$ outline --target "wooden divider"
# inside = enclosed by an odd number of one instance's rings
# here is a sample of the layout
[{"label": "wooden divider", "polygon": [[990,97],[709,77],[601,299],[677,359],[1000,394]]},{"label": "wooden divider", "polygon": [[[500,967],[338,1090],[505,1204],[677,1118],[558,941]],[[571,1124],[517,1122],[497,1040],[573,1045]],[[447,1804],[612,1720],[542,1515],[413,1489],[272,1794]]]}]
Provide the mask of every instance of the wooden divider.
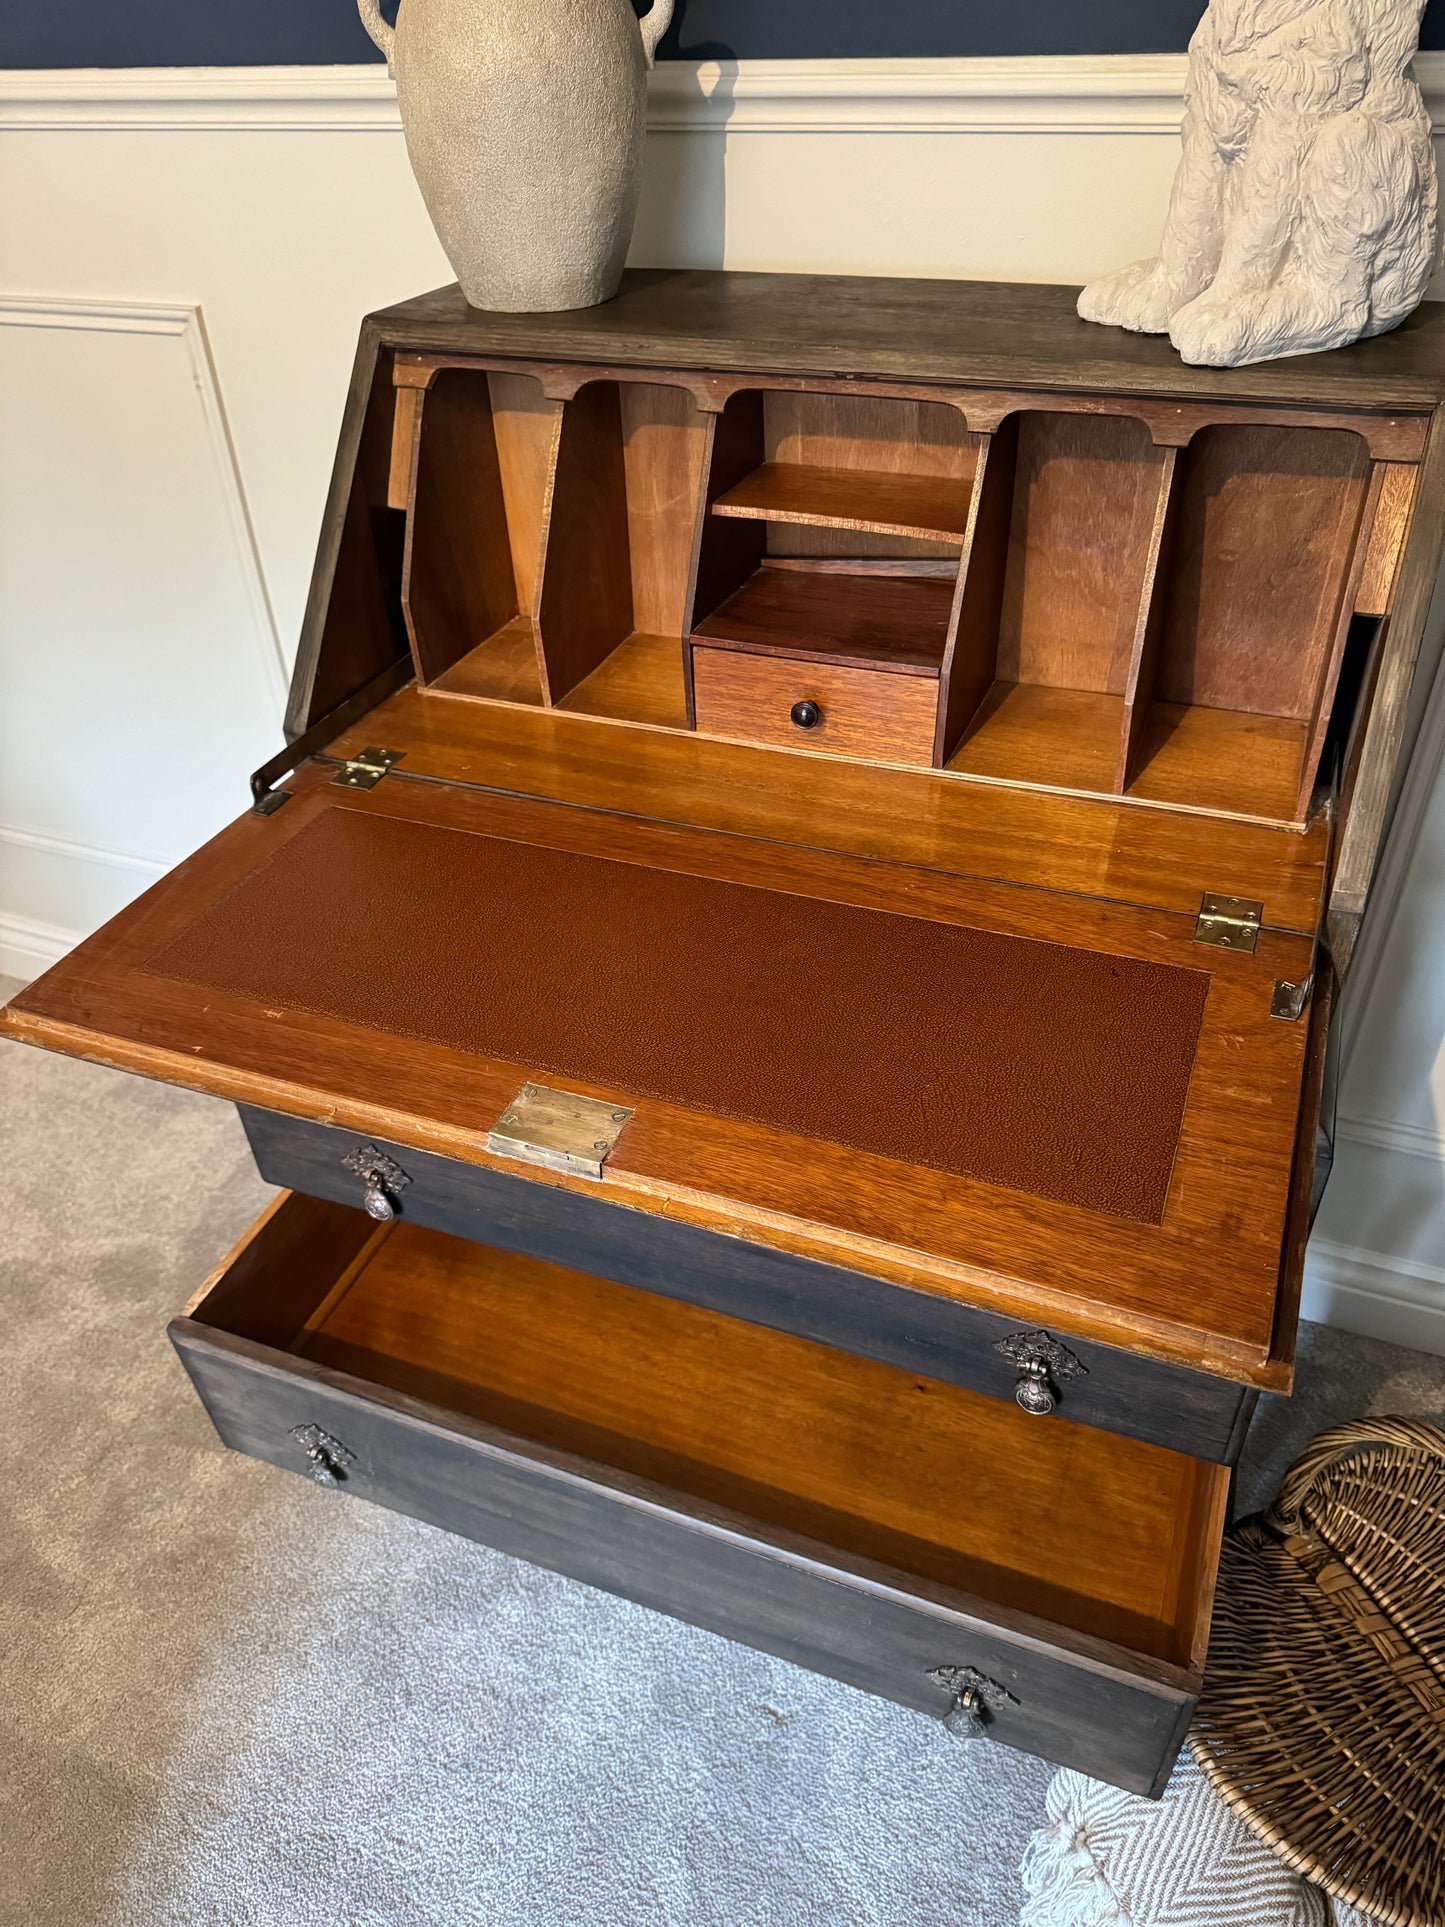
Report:
[{"label": "wooden divider", "polygon": [[1287,821],[1304,819],[1367,547],[1360,534],[1381,492],[1362,438],[1348,431],[1230,424],[1202,429],[1180,455],[1156,585],[1134,687],[1123,786],[1130,795]]},{"label": "wooden divider", "polygon": [[404,389],[403,425],[411,442],[402,602],[419,685],[454,695],[539,704],[543,699],[534,640],[533,617],[542,536],[561,411],[534,380],[505,374],[443,369],[425,391]]}]

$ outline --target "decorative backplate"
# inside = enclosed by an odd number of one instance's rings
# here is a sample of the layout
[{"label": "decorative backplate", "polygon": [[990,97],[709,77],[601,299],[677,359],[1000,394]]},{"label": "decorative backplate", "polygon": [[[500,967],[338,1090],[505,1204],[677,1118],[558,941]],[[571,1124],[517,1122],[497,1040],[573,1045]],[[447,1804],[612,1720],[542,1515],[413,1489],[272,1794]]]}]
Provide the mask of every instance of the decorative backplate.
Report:
[{"label": "decorative backplate", "polygon": [[1047,1416],[1055,1410],[1059,1399],[1057,1386],[1072,1378],[1087,1374],[1087,1369],[1074,1353],[1044,1330],[1017,1332],[995,1342],[994,1349],[1017,1367],[1019,1375],[1015,1390],[1015,1400],[1022,1409],[1034,1416]]},{"label": "decorative backplate", "polygon": [[390,1190],[399,1192],[411,1183],[410,1177],[395,1161],[373,1144],[365,1144],[342,1158],[343,1166],[366,1182],[377,1181]]},{"label": "decorative backplate", "polygon": [[995,1342],[993,1349],[1021,1369],[1031,1365],[1042,1365],[1052,1379],[1060,1383],[1076,1377],[1088,1375],[1088,1369],[1074,1353],[1043,1329],[1030,1332],[1017,1332]]},{"label": "decorative backplate", "polygon": [[365,1187],[364,1206],[370,1216],[381,1222],[391,1221],[396,1215],[393,1199],[412,1182],[409,1176],[395,1161],[373,1144],[365,1144],[341,1159],[343,1166],[361,1179]]},{"label": "decorative backplate", "polygon": [[1017,1697],[1001,1684],[972,1667],[947,1666],[929,1670],[928,1677],[952,1697],[953,1704],[944,1721],[946,1729],[956,1737],[968,1739],[986,1737],[988,1720],[1008,1706],[1020,1704]]},{"label": "decorative backplate", "polygon": [[330,1486],[339,1485],[345,1478],[347,1468],[355,1462],[355,1454],[317,1424],[309,1423],[292,1428],[291,1436],[296,1439],[306,1453],[311,1477],[318,1483]]}]

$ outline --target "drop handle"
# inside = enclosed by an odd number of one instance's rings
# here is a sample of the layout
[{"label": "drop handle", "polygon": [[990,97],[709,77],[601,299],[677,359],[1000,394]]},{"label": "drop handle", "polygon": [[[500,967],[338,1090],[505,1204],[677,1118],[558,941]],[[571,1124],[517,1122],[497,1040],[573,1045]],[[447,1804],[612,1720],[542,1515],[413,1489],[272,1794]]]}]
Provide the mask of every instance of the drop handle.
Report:
[{"label": "drop handle", "polygon": [[973,1667],[949,1667],[933,1668],[927,1676],[949,1695],[951,1703],[943,1721],[945,1729],[953,1738],[966,1741],[987,1738],[994,1719],[1009,1707],[1019,1705],[1017,1697],[1000,1683]]},{"label": "drop handle", "polygon": [[802,730],[810,730],[816,728],[823,719],[822,708],[813,700],[803,700],[793,704],[790,713],[791,720],[796,727]]},{"label": "drop handle", "polygon": [[1062,1385],[1071,1380],[1088,1376],[1088,1369],[1076,1354],[1046,1331],[1017,1332],[995,1342],[993,1349],[1015,1366],[1017,1375],[1014,1387],[1014,1398],[1019,1407],[1030,1415],[1044,1417],[1052,1415],[1060,1403]]},{"label": "drop handle", "polygon": [[338,1440],[315,1423],[293,1427],[291,1434],[306,1454],[308,1474],[316,1483],[329,1488],[339,1487],[347,1479],[347,1468],[354,1463],[355,1455]]},{"label": "drop handle", "polygon": [[363,1209],[377,1222],[388,1223],[397,1217],[397,1197],[411,1182],[409,1175],[392,1159],[372,1144],[366,1144],[342,1159],[343,1167],[361,1179],[363,1186]]}]

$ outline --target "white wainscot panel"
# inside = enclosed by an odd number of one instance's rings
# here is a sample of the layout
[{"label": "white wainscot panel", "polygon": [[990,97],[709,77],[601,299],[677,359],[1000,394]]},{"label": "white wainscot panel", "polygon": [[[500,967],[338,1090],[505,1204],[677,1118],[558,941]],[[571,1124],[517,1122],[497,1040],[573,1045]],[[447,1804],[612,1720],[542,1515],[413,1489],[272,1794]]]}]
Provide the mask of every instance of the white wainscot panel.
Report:
[{"label": "white wainscot panel", "polygon": [[0,966],[31,975],[245,808],[244,773],[279,747],[285,673],[199,315],[192,308],[0,297],[0,801]]}]

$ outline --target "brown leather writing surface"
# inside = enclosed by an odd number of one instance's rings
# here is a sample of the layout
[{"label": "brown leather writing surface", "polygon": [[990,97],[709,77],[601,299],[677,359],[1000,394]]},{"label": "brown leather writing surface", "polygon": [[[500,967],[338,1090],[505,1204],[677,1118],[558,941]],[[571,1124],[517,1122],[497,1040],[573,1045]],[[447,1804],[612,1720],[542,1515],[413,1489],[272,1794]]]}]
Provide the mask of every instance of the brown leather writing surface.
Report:
[{"label": "brown leather writing surface", "polygon": [[761,1123],[1136,1221],[1161,1221],[1210,979],[1197,971],[350,811],[327,811],[148,961],[151,973],[518,1063],[525,1070]]}]

